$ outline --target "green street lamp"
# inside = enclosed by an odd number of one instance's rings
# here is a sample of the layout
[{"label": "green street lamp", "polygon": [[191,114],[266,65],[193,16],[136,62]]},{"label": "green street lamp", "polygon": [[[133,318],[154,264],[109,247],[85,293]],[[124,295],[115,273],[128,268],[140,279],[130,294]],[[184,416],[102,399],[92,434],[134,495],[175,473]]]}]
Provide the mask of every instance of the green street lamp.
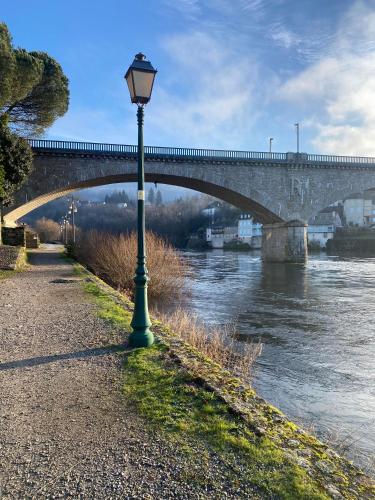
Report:
[{"label": "green street lamp", "polygon": [[129,345],[133,347],[147,347],[152,345],[154,341],[153,333],[150,331],[151,323],[148,310],[147,288],[148,278],[146,264],[145,229],[145,204],[144,177],[144,154],[143,135],[144,105],[150,101],[156,71],[142,53],[138,53],[133,62],[127,71],[125,77],[129,90],[132,103],[137,104],[138,138],[138,246],[136,274],[134,280],[135,284],[134,311],[131,325],[133,330],[129,338]]}]

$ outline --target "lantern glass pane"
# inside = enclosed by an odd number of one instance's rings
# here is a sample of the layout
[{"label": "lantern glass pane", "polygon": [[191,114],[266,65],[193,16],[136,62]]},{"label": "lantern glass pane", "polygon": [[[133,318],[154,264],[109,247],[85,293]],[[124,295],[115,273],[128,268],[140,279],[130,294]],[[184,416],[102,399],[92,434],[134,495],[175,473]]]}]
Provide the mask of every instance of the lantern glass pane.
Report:
[{"label": "lantern glass pane", "polygon": [[129,73],[127,77],[126,78],[127,83],[129,90],[131,98],[132,102],[133,101],[135,96],[133,82],[132,75],[132,71],[129,71]]},{"label": "lantern glass pane", "polygon": [[151,72],[145,72],[134,70],[132,71],[133,75],[135,91],[136,98],[142,98],[148,100],[151,98],[152,87],[155,74]]}]

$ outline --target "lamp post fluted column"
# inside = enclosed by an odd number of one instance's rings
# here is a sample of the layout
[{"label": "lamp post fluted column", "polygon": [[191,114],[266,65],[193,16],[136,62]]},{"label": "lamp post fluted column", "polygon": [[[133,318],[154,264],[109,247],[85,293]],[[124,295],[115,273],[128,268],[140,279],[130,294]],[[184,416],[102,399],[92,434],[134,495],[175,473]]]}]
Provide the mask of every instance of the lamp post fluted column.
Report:
[{"label": "lamp post fluted column", "polygon": [[144,109],[142,105],[139,105],[137,110],[138,130],[138,185],[137,208],[138,212],[137,257],[137,263],[136,274],[134,280],[135,284],[134,311],[131,325],[133,330],[129,338],[129,344],[134,347],[147,347],[153,344],[154,340],[153,334],[150,330],[151,323],[148,310],[148,304],[147,289],[148,279],[146,263],[145,224],[145,202],[144,179],[144,156],[143,133]]},{"label": "lamp post fluted column", "polygon": [[144,180],[144,156],[143,133],[144,107],[150,100],[155,76],[157,72],[143,54],[139,52],[125,74],[125,79],[127,83],[132,103],[138,106],[137,114],[138,124],[138,188],[137,203],[138,211],[137,258],[137,265],[135,279],[134,311],[131,325],[133,330],[129,338],[129,345],[135,347],[147,347],[152,345],[154,341],[154,337],[150,329],[151,323],[148,310],[148,303],[147,290],[148,278],[146,264],[145,223],[145,203]]}]

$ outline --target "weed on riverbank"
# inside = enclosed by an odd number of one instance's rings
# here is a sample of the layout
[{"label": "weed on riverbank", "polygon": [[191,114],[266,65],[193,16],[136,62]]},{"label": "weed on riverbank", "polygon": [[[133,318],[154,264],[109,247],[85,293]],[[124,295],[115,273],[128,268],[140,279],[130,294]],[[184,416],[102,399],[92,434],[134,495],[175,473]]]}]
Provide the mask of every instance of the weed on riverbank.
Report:
[{"label": "weed on riverbank", "polygon": [[173,334],[177,336],[217,363],[247,380],[250,376],[253,367],[262,350],[262,345],[260,342],[254,343],[239,343],[235,341],[235,325],[225,325],[222,327],[207,327],[192,313],[182,309],[178,309],[168,314],[163,314],[155,311],[155,314],[162,324],[169,327],[173,332]]}]

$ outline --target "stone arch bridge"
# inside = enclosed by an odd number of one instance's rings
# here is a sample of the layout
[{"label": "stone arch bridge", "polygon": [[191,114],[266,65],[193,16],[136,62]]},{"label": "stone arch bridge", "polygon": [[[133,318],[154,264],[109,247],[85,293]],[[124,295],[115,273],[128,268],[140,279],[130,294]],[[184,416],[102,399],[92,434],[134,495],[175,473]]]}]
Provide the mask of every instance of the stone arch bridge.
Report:
[{"label": "stone arch bridge", "polygon": [[[145,181],[176,185],[209,194],[239,207],[244,211],[252,212],[265,226],[264,235],[264,253],[272,260],[278,260],[277,253],[281,260],[302,260],[306,252],[306,224],[308,219],[329,205],[352,194],[375,187],[375,158],[321,155],[301,153],[273,153],[145,146]],[[80,189],[108,184],[136,181],[137,168],[137,146],[94,143],[41,140],[30,140],[34,155],[34,170],[27,182],[16,195],[14,204],[5,210],[4,225],[12,226],[24,215],[49,201]]]}]

